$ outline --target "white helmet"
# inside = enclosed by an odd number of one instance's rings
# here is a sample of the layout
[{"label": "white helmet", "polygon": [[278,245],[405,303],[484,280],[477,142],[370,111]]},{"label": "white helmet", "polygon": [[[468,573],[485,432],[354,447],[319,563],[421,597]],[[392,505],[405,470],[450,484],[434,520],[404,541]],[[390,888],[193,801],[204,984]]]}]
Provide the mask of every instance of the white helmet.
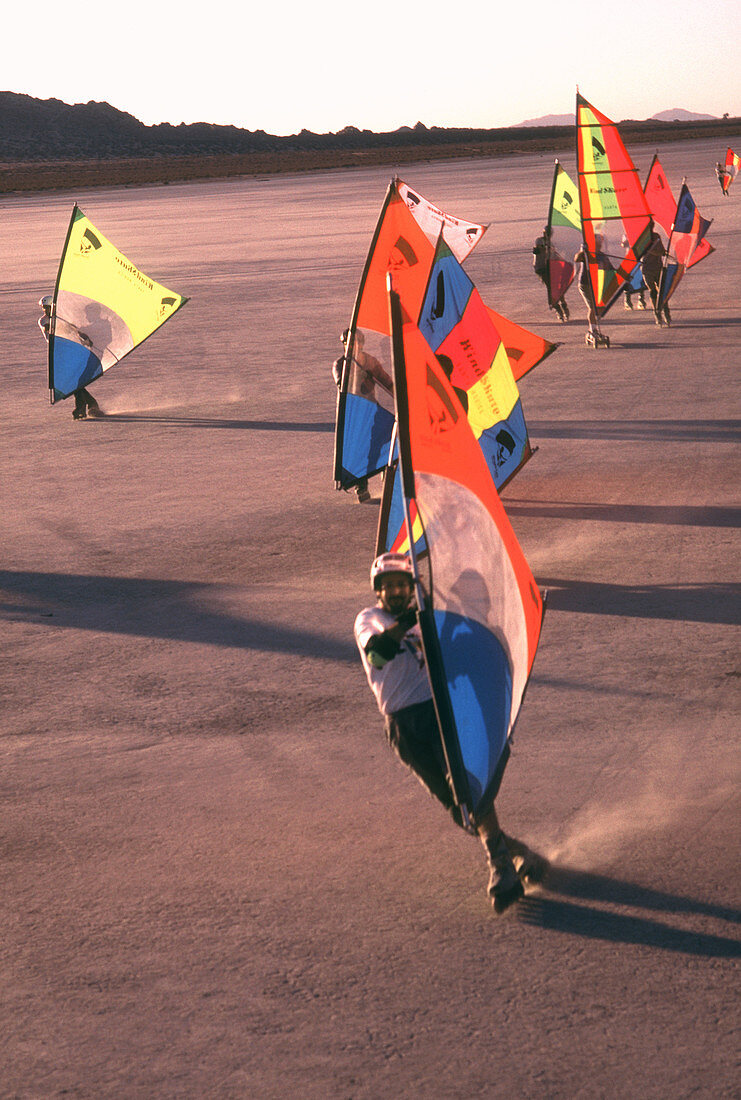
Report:
[{"label": "white helmet", "polygon": [[372,588],[376,589],[379,578],[390,573],[402,573],[407,575],[411,578],[413,574],[412,563],[409,555],[395,552],[388,552],[377,557],[371,566],[370,577]]},{"label": "white helmet", "polygon": [[43,309],[47,309],[51,310],[53,303],[53,295],[45,295],[40,298],[39,303],[39,307]]}]

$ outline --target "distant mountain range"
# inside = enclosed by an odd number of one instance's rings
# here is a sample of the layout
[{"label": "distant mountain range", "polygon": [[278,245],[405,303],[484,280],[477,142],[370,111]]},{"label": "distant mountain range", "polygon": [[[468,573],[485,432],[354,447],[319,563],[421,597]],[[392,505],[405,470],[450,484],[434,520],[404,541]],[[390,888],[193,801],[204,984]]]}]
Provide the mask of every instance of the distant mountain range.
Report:
[{"label": "distant mountain range", "polygon": [[652,120],[669,122],[676,121],[708,121],[716,119],[718,117],[709,114],[695,113],[679,108],[663,111],[652,116]]},{"label": "distant mountain range", "polygon": [[[674,122],[711,121],[718,117],[712,115],[695,113],[679,108],[659,112],[646,121]],[[516,125],[520,127],[569,126],[575,125],[575,115],[572,113],[560,115],[548,115],[528,120]]]},{"label": "distant mountain range", "polygon": [[[574,115],[549,115],[508,128],[480,129],[429,127],[420,122],[381,134],[348,126],[337,133],[317,134],[304,130],[293,136],[280,136],[228,126],[205,123],[147,126],[133,116],[104,102],[69,105],[57,99],[40,100],[27,95],[0,91],[0,191],[15,186],[8,176],[10,165],[76,163],[130,159],[221,158],[247,157],[254,159],[297,157],[318,167],[360,162],[399,163],[417,156],[499,155],[528,150],[552,149],[553,140],[566,140],[566,133],[549,135],[542,130],[548,127],[573,127]],[[656,115],[653,123],[662,138],[670,140],[696,135],[693,126],[708,127],[733,125],[678,109]],[[626,123],[626,131],[638,140],[652,140],[651,121]],[[662,121],[668,118],[682,120],[677,123]]]}]

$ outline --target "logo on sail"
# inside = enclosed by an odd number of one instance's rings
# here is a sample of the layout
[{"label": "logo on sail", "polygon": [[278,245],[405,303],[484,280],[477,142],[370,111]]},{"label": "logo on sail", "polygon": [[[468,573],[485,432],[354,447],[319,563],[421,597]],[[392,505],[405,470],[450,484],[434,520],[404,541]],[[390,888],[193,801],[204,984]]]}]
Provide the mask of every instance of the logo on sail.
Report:
[{"label": "logo on sail", "polygon": [[430,426],[434,435],[439,435],[453,428],[458,420],[458,414],[440,380],[428,363],[426,375],[428,412],[430,421]]},{"label": "logo on sail", "polygon": [[80,241],[80,255],[88,255],[93,251],[101,248],[102,244],[96,235],[87,227]]}]

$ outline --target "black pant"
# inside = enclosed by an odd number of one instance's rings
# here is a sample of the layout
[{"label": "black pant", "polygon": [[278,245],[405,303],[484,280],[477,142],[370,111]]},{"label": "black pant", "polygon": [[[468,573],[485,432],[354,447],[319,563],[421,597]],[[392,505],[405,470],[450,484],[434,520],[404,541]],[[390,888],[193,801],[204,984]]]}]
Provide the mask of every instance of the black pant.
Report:
[{"label": "black pant", "polygon": [[459,826],[464,827],[460,809],[456,804],[450,787],[446,762],[433,702],[431,699],[409,706],[385,717],[385,725],[388,742],[405,765],[411,769],[429,791],[450,813],[453,819]]},{"label": "black pant", "polygon": [[74,416],[85,418],[88,408],[97,410],[98,406],[94,397],[83,387],[74,392],[75,402]]}]

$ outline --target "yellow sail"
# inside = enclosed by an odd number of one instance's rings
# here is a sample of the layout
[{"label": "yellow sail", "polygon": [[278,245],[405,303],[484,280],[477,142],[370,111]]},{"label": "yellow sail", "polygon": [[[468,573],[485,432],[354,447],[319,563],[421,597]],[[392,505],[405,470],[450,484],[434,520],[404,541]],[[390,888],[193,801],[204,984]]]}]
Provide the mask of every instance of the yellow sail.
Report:
[{"label": "yellow sail", "polygon": [[49,338],[49,385],[52,401],[65,398],[101,375],[142,342],[174,314],[189,299],[166,288],[142,272],[105,237],[75,204],[72,214],[55,288]]}]

